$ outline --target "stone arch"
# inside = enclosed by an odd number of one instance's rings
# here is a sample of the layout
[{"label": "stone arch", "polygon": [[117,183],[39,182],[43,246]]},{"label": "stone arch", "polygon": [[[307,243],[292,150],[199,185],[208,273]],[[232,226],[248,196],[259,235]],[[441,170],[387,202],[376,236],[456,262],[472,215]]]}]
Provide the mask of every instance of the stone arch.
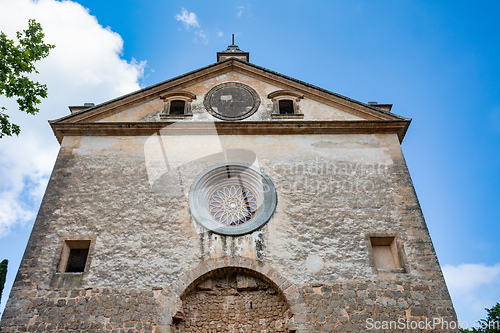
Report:
[{"label": "stone arch", "polygon": [[267,332],[284,333],[289,332],[289,322],[291,317],[289,307],[284,297],[272,282],[255,272],[245,268],[226,267],[211,271],[195,281],[189,286],[181,297],[182,305],[182,310],[173,320],[173,331],[177,333],[222,332]]},{"label": "stone arch", "polygon": [[218,273],[230,271],[243,272],[257,277],[268,283],[282,296],[288,307],[290,318],[288,325],[291,332],[302,332],[304,327],[308,320],[310,312],[309,308],[306,304],[299,288],[290,282],[275,269],[261,262],[249,258],[239,257],[225,257],[227,258],[205,260],[192,269],[184,272],[174,284],[169,288],[170,296],[174,298],[169,309],[170,318],[169,323],[170,325],[182,316],[182,298],[189,294],[198,284],[207,278]]}]

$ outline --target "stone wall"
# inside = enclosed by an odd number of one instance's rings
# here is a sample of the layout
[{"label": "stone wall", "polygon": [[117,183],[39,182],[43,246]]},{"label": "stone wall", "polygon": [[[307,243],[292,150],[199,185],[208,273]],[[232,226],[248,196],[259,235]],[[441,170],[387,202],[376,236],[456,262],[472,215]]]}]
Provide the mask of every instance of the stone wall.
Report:
[{"label": "stone wall", "polygon": [[[289,321],[292,314],[284,296],[271,284],[247,273],[224,273],[197,281],[182,298],[182,305],[177,309],[171,330],[164,322],[169,310],[164,304],[169,290],[115,289],[98,289],[40,290],[25,294],[25,307],[22,314],[8,318],[9,325],[0,328],[0,332],[145,332],[228,332],[290,332]],[[453,326],[456,320],[451,303],[447,298],[447,292],[442,285],[415,285],[405,281],[357,281],[342,283],[305,286],[300,289],[301,306],[307,306],[309,314],[300,332],[368,332],[372,331],[427,332],[457,332],[445,325]],[[377,325],[394,325],[395,329],[383,330],[369,329]],[[423,326],[433,322],[434,318],[439,318],[444,322],[431,328]]]},{"label": "stone wall", "polygon": [[[117,302],[134,290],[155,304],[155,312],[176,307],[176,300],[168,300],[171,286],[179,282],[181,276],[204,262],[228,258],[245,258],[273,268],[291,285],[302,290],[305,298],[302,321],[308,331],[346,330],[357,326],[366,315],[401,315],[420,318],[454,314],[450,299],[396,135],[350,135],[181,136],[129,137],[65,137],[14,286],[0,325],[0,330],[13,331],[34,325],[61,325],[63,331],[77,322],[76,306],[87,297],[97,300],[96,308],[85,308],[89,317],[79,325],[103,324],[102,330],[124,329],[111,322],[120,306]],[[271,220],[257,231],[238,237],[222,236],[203,229],[190,216],[186,198],[193,180],[207,168],[225,162],[237,162],[257,165],[271,178],[277,188],[278,206]],[[69,236],[94,239],[88,271],[83,274],[78,286],[54,285],[63,240]],[[380,274],[373,266],[366,240],[366,234],[392,232],[400,241],[407,265],[404,272]],[[118,319],[123,325],[134,322],[129,329],[146,330],[151,326],[157,332],[171,324],[170,319],[157,315],[146,301],[144,312],[152,318],[129,319]],[[108,316],[97,312],[100,304],[107,304]],[[162,290],[157,299],[149,294],[154,290]],[[58,317],[52,317],[57,305],[61,303]],[[186,288],[192,281],[186,280],[179,288]],[[102,293],[107,289],[116,299]],[[323,293],[318,286],[332,289]],[[35,305],[35,301],[49,306]],[[102,316],[105,322],[96,322]]]},{"label": "stone wall", "polygon": [[[0,332],[137,332],[150,333],[156,330],[157,325],[161,320],[162,315],[159,311],[158,302],[160,290],[122,289],[90,289],[50,290],[42,289],[25,295],[23,313],[8,318],[9,325],[0,328]],[[3,316],[9,316],[8,308]]]},{"label": "stone wall", "polygon": [[[436,284],[432,286],[422,285],[414,285],[400,281],[360,281],[338,284],[328,284],[303,288],[306,303],[310,307],[312,314],[310,321],[312,332],[366,332],[373,331],[428,332],[438,332],[456,331],[457,323],[451,302],[448,298],[447,292],[442,285]],[[439,318],[443,323],[433,326],[435,318]]]}]

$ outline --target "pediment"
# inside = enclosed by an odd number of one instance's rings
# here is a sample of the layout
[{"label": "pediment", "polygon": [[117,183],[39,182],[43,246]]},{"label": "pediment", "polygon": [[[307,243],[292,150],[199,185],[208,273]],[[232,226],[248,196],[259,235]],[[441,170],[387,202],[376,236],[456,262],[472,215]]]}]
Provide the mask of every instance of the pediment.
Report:
[{"label": "pediment", "polygon": [[[256,110],[250,115],[244,115],[234,120],[241,122],[329,122],[392,122],[406,124],[400,134],[400,140],[409,124],[410,120],[373,105],[363,103],[266,69],[237,59],[228,59],[157,84],[107,102],[78,111],[67,116],[50,122],[55,132],[57,126],[65,124],[65,129],[70,124],[117,124],[121,123],[140,124],[177,121],[190,122],[214,122],[233,120],[222,117],[206,103],[215,87],[230,84],[250,87],[253,98],[258,100]],[[165,115],[171,101],[186,102],[185,114],[171,114]],[[280,115],[277,109],[281,100],[293,100],[293,114]],[[229,96],[217,96],[223,98]]]}]

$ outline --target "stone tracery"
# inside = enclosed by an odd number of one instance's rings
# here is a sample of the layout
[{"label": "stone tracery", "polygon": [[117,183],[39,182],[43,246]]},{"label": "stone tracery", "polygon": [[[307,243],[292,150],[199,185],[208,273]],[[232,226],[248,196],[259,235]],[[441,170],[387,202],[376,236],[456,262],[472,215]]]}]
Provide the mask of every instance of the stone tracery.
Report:
[{"label": "stone tracery", "polygon": [[208,203],[209,212],[216,221],[222,224],[231,226],[245,223],[251,220],[257,211],[257,199],[251,191],[239,185],[231,185],[229,186],[222,186],[216,189],[209,198]]}]

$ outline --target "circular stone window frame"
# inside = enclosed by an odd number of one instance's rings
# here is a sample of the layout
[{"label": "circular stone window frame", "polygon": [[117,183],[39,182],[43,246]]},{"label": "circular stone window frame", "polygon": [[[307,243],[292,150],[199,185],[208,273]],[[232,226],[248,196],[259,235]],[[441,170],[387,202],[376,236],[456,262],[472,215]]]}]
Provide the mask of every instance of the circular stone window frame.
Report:
[{"label": "circular stone window frame", "polygon": [[[247,234],[252,232],[258,229],[268,222],[272,216],[277,206],[277,195],[275,187],[270,178],[260,170],[251,165],[240,163],[226,163],[214,166],[206,170],[195,179],[191,187],[189,195],[189,208],[192,216],[196,222],[205,228],[221,235],[236,236]],[[215,190],[225,185],[229,185],[236,182],[243,183],[243,187],[248,187],[258,199],[259,204],[256,212],[252,219],[245,223],[233,226],[225,225],[221,224],[214,220],[208,209],[208,200]],[[226,176],[229,170],[230,174],[235,176],[234,179]],[[260,192],[255,189],[260,186],[262,187]]]},{"label": "circular stone window frame", "polygon": [[[217,85],[211,89],[209,91],[205,96],[204,101],[204,105],[207,111],[213,116],[219,119],[228,121],[235,120],[241,120],[249,117],[253,115],[257,111],[259,107],[261,102],[260,98],[258,94],[254,89],[247,85],[239,82],[228,82]],[[249,92],[253,98],[253,103],[252,108],[241,116],[233,117],[228,117],[216,111],[212,108],[211,99],[214,93],[223,88],[229,87],[234,86],[242,88]]]}]

